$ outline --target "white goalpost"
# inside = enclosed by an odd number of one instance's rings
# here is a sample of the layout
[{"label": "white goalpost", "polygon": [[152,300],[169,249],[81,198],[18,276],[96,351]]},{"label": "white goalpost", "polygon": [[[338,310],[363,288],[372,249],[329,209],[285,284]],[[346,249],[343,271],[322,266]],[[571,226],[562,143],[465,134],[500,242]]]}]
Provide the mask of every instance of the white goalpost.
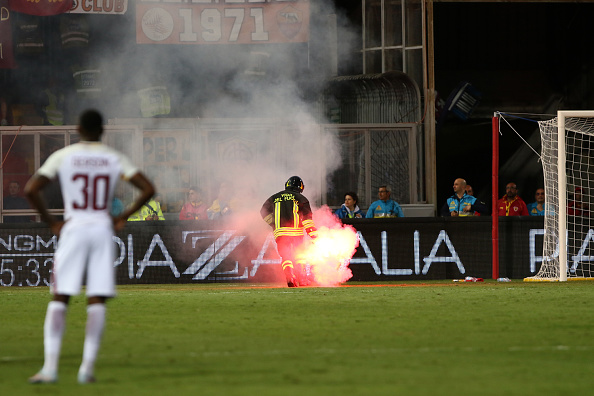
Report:
[{"label": "white goalpost", "polygon": [[594,111],[559,111],[556,118],[539,122],[541,137],[541,155],[545,184],[545,227],[542,262],[541,268],[536,275],[525,279],[525,281],[564,281],[576,279],[594,279],[594,200],[591,192],[594,191]]}]

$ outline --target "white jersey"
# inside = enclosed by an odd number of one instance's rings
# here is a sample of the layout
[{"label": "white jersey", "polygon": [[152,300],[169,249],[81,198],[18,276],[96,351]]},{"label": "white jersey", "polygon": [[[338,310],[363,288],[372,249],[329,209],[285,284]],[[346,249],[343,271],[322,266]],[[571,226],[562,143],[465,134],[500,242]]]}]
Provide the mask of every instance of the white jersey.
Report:
[{"label": "white jersey", "polygon": [[139,171],[125,155],[99,142],[89,142],[85,141],[68,146],[53,153],[39,169],[36,174],[52,179],[58,176],[64,202],[65,219],[69,228],[78,224],[98,223],[98,222],[111,224],[110,209],[117,182],[120,178],[129,179]]}]

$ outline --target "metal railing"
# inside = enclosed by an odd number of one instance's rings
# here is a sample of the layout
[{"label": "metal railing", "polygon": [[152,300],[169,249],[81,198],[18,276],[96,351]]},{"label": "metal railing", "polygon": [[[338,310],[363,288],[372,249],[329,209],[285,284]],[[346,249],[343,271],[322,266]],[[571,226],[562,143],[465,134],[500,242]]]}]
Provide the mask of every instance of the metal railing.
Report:
[{"label": "metal railing", "polygon": [[[164,213],[169,213],[171,218],[179,211],[190,186],[197,185],[203,190],[205,203],[215,198],[222,180],[230,181],[243,200],[253,200],[258,206],[262,197],[278,191],[288,176],[299,173],[306,181],[307,196],[314,202],[335,207],[342,205],[344,192],[356,191],[360,199],[359,205],[366,208],[375,199],[378,187],[386,183],[392,187],[392,197],[402,204],[419,204],[425,202],[424,172],[422,159],[423,137],[416,124],[318,124],[287,122],[279,120],[229,119],[113,119],[107,125],[103,141],[128,155],[155,183],[162,196]],[[75,126],[25,126],[0,128],[0,147],[2,166],[0,170],[1,198],[0,214],[3,223],[13,220],[39,221],[33,210],[4,205],[12,181],[19,182],[21,198],[25,183],[54,150],[79,141]],[[45,192],[52,213],[63,214],[58,188]],[[131,202],[134,192],[130,186],[120,186],[115,194],[125,202]],[[18,219],[14,216],[25,216],[29,219]]]}]

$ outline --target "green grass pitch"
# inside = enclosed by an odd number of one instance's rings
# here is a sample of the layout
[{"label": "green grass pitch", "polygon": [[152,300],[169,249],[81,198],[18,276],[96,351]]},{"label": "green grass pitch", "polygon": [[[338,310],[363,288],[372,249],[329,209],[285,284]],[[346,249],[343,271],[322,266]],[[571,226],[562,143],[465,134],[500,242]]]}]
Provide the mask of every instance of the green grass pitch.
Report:
[{"label": "green grass pitch", "polygon": [[446,280],[438,282],[406,282],[381,285],[370,283],[331,288],[290,288],[237,284],[119,286],[119,296],[108,303],[107,325],[96,368],[97,383],[81,386],[76,383],[76,373],[81,359],[85,316],[84,296],[73,297],[70,305],[60,364],[59,383],[49,385],[29,385],[26,379],[41,368],[43,351],[42,327],[49,295],[48,288],[0,287],[0,394],[8,395],[285,395],[589,395],[594,385],[594,286],[591,282],[541,283],[510,282],[456,283]]}]

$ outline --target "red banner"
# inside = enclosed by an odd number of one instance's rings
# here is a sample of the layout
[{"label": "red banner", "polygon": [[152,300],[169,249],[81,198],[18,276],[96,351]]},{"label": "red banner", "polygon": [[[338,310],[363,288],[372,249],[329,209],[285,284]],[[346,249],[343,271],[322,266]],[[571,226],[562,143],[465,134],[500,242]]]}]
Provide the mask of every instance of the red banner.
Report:
[{"label": "red banner", "polygon": [[13,55],[12,37],[12,33],[10,17],[10,10],[8,6],[9,0],[0,0],[0,69],[6,69],[15,67]]},{"label": "red banner", "polygon": [[302,43],[309,41],[309,0],[200,0],[200,4],[181,0],[144,0],[136,3],[137,43],[144,44],[251,44],[274,43]]},{"label": "red banner", "polygon": [[8,8],[13,11],[31,15],[45,16],[61,14],[69,11],[73,6],[73,0],[8,0]]}]

